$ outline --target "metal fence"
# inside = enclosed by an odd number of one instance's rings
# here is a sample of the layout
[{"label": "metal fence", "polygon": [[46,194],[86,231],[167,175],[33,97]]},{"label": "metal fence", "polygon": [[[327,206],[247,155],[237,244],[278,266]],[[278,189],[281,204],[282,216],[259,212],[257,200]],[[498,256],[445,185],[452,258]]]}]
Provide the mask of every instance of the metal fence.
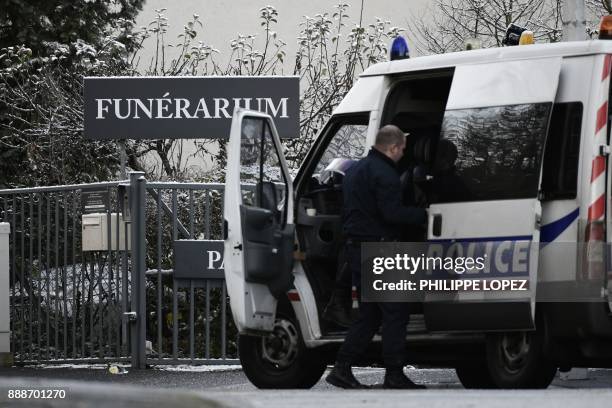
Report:
[{"label": "metal fence", "polygon": [[127,310],[129,254],[124,251],[88,253],[81,251],[81,192],[88,189],[106,189],[109,193],[109,211],[117,206],[117,182],[74,186],[43,187],[0,191],[0,220],[11,223],[10,258],[11,349],[17,363],[106,360],[109,356],[114,360],[128,359],[129,352],[126,342],[126,328],[121,319],[122,312]]},{"label": "metal fence", "polygon": [[236,331],[229,313],[229,304],[224,281],[215,279],[179,280],[173,278],[174,253],[172,245],[177,239],[194,239],[221,240],[223,232],[223,184],[205,183],[151,183],[146,185],[147,193],[147,234],[149,245],[147,249],[147,310],[152,317],[147,323],[147,338],[151,340],[154,352],[147,357],[147,364],[204,363],[221,363],[236,362],[237,354]]},{"label": "metal fence", "polygon": [[[11,223],[10,262],[11,347],[16,364],[127,361],[138,367],[148,364],[211,363],[237,363],[236,332],[230,315],[224,280],[176,280],[173,275],[173,242],[178,238],[201,239],[222,239],[222,184],[172,183],[147,183],[141,173],[132,173],[127,181],[51,187],[0,190],[0,221]],[[103,191],[107,246],[105,250],[83,251],[82,222],[84,192]],[[127,239],[121,240],[122,227]]]}]

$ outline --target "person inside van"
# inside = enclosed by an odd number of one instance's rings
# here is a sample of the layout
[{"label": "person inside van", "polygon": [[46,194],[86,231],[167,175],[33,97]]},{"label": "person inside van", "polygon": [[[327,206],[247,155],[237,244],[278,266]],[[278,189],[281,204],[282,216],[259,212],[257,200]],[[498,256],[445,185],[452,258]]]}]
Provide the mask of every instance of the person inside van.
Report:
[{"label": "person inside van", "polygon": [[438,143],[436,155],[433,168],[433,176],[426,188],[429,202],[442,203],[469,201],[471,195],[469,189],[460,175],[457,173],[456,162],[458,155],[457,147],[450,139],[441,139]]},{"label": "person inside van", "polygon": [[[397,163],[402,158],[406,144],[406,137],[398,127],[393,125],[386,125],[379,130],[374,145],[366,157],[354,164],[346,173],[343,185],[343,230],[346,238],[345,255],[354,286],[360,291],[361,279],[361,243],[369,242],[395,241],[400,239],[401,231],[412,226],[425,224],[427,217],[425,209],[402,205],[402,195]],[[360,302],[358,318],[350,327],[344,342],[339,350],[333,370],[326,378],[327,382],[340,388],[365,388],[352,374],[351,364],[365,353],[371,340],[382,324],[383,361],[386,369],[384,383],[384,388],[409,389],[426,388],[413,382],[402,373],[406,360],[406,328],[409,316],[407,304],[398,302]]]},{"label": "person inside van", "polygon": [[[425,208],[428,206],[428,200],[422,184],[427,182],[430,167],[429,162],[431,138],[427,131],[419,130],[415,135],[410,137],[410,148],[406,148],[406,153],[398,164],[400,171],[400,177],[402,196],[402,202],[404,205]],[[401,236],[401,241],[406,242],[421,242],[426,239],[427,231],[426,225],[421,225],[403,229]],[[407,138],[411,133],[406,133]]]}]

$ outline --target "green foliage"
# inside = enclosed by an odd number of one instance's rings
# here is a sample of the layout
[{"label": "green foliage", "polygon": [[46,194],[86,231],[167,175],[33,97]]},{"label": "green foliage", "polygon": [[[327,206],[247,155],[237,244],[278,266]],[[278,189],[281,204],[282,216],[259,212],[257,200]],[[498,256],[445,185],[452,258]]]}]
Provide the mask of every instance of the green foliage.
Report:
[{"label": "green foliage", "polygon": [[126,72],[127,66],[123,57],[125,50],[123,44],[109,37],[103,40],[99,49],[82,41],[69,44],[49,43],[44,57],[34,57],[31,49],[24,47],[10,47],[0,50],[0,159],[0,186],[8,187],[91,182],[115,178],[119,163],[116,145],[112,142],[87,141],[83,135],[83,118],[82,77],[89,75],[112,75]]},{"label": "green foliage", "polygon": [[86,141],[83,136],[83,102],[82,98],[83,76],[130,75],[130,65],[126,56],[139,45],[139,37],[132,35],[133,19],[145,0],[79,1],[46,1],[0,0],[0,92],[0,188],[4,187],[91,182],[116,178],[119,165],[116,145],[112,142]]},{"label": "green foliage", "polygon": [[35,56],[46,56],[45,42],[57,42],[63,44],[70,44],[79,40],[97,47],[107,31],[111,29],[116,32],[118,40],[127,45],[134,45],[129,36],[131,26],[129,22],[133,20],[141,9],[145,0],[0,0],[0,48],[19,45],[27,45],[32,51]]}]

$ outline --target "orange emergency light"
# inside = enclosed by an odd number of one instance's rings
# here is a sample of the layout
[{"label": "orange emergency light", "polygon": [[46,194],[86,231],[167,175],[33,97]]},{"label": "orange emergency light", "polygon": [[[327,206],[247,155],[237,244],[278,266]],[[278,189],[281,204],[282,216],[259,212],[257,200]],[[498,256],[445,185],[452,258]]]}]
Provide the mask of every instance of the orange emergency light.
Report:
[{"label": "orange emergency light", "polygon": [[612,15],[605,15],[607,16],[602,16],[600,23],[599,34],[599,39],[612,39]]},{"label": "orange emergency light", "polygon": [[534,39],[534,35],[532,31],[526,30],[521,33],[519,41],[519,45],[528,45],[533,44],[535,43]]}]

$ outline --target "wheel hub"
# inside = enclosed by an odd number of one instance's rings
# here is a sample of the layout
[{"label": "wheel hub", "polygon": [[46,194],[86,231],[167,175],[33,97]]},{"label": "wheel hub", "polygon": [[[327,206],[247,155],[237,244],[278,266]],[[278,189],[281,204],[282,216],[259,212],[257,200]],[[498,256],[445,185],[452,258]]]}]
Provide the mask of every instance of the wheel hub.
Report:
[{"label": "wheel hub", "polygon": [[528,335],[523,332],[521,333],[512,333],[504,334],[500,345],[501,347],[501,353],[507,368],[511,371],[519,371],[524,366],[526,358],[529,352],[529,346]]},{"label": "wheel hub", "polygon": [[299,335],[296,328],[293,323],[285,319],[276,319],[272,333],[266,337],[262,339],[262,350],[263,358],[273,364],[281,368],[290,366],[295,360],[298,353],[298,339]]}]

